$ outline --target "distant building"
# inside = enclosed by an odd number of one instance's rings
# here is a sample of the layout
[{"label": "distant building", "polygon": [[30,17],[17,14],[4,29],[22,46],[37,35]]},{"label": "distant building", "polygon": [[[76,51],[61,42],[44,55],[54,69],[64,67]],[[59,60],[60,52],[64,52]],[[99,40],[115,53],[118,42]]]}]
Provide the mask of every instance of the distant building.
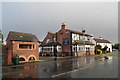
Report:
[{"label": "distant building", "polygon": [[[57,48],[58,51],[62,51],[60,52],[62,53],[69,56],[74,56],[79,55],[77,56],[88,55],[94,55],[94,48],[95,46],[92,42],[92,38],[94,37],[90,35],[85,33],[85,30],[84,30],[81,32],[68,29],[67,30],[67,26],[65,22],[63,24],[62,22],[61,28],[58,32],[54,33],[48,32],[48,33],[44,40],[43,41],[41,47],[41,51],[40,49],[41,53],[42,53],[46,52],[50,50],[52,51],[51,54],[53,51],[53,47],[46,46],[48,45],[47,44],[51,43],[56,42],[59,44],[59,48]],[[47,45],[44,47],[45,46],[43,46],[42,45]],[[50,47],[51,49],[49,49]]]},{"label": "distant building", "polygon": [[16,57],[17,55],[20,59],[20,61],[24,61],[35,60],[39,60],[39,54],[38,49],[39,45],[39,41],[37,37],[35,35],[27,33],[16,32],[10,31],[6,40],[6,44],[3,49],[5,63],[10,64],[12,64],[12,58]]},{"label": "distant building", "polygon": [[93,38],[93,43],[96,45],[101,45],[101,46],[103,49],[106,45],[108,47],[107,50],[108,52],[112,52],[112,43],[111,42],[107,40],[102,38],[102,37],[98,38]]}]

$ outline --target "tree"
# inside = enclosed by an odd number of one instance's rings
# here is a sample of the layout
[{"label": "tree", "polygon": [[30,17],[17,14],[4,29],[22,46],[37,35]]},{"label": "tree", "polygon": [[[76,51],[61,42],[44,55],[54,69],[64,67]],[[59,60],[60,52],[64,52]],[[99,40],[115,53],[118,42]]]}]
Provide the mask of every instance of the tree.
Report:
[{"label": "tree", "polygon": [[102,49],[102,46],[99,44],[95,46],[95,49]]},{"label": "tree", "polygon": [[99,44],[95,46],[95,54],[100,54],[101,52],[102,46]]},{"label": "tree", "polygon": [[101,50],[105,53],[106,53],[108,47],[106,46]]},{"label": "tree", "polygon": [[0,44],[4,43],[3,42],[3,35],[1,29],[0,31]]},{"label": "tree", "polygon": [[120,43],[117,43],[112,46],[114,50],[115,49],[120,49]]},{"label": "tree", "polygon": [[2,47],[4,46],[3,41],[3,35],[1,29],[0,32],[0,61],[2,59],[3,62],[3,55],[1,55],[2,53]]},{"label": "tree", "polygon": [[0,31],[0,53],[2,53],[2,47],[4,46],[3,41],[3,35],[1,29]]}]

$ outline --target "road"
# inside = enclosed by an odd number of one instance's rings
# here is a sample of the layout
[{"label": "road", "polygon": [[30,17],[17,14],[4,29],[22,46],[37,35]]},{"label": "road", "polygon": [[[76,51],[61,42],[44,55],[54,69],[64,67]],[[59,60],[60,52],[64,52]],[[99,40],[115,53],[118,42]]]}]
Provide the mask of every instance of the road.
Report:
[{"label": "road", "polygon": [[54,57],[42,57],[39,59],[45,60],[43,61],[38,62],[23,64],[23,65],[4,67],[2,68],[3,72],[2,77],[5,78],[118,78],[118,52],[114,52],[107,55],[110,58],[106,60],[103,57],[99,56],[87,56],[75,58],[71,57],[65,58],[58,58],[57,61],[54,61]]}]

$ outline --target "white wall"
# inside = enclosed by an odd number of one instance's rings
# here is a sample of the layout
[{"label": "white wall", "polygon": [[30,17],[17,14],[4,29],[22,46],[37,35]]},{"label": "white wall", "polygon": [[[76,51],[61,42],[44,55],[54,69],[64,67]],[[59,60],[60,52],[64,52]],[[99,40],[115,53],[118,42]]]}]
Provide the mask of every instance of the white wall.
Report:
[{"label": "white wall", "polygon": [[[95,45],[84,45],[86,46],[82,45],[74,45],[73,44],[72,49],[74,53],[74,48],[77,47],[77,51],[82,51],[86,51],[86,48],[90,48],[90,51],[94,51]],[[80,47],[80,50],[79,49]]]},{"label": "white wall", "polygon": [[103,49],[105,46],[109,47],[107,49],[108,52],[110,47],[110,52],[112,52],[112,44],[110,43],[97,43],[97,45],[101,45]]},{"label": "white wall", "polygon": [[[110,52],[112,52],[112,44],[111,43],[97,43],[97,45],[100,44],[102,47],[103,49],[106,45],[108,47],[107,50],[108,52],[110,47]],[[96,41],[95,40],[91,41],[96,45]]]},{"label": "white wall", "polygon": [[58,45],[57,47],[57,51],[60,52],[62,52],[62,47]]},{"label": "white wall", "polygon": [[89,38],[89,41],[92,41],[92,37],[90,36],[85,36],[73,33],[72,34],[72,41],[77,40],[84,40],[85,38],[85,41],[88,41]]}]

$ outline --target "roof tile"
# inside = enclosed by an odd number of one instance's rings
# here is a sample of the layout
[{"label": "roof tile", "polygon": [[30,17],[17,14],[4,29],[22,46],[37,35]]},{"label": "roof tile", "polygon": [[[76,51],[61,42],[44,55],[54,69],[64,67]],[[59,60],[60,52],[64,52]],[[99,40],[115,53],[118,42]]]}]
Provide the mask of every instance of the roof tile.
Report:
[{"label": "roof tile", "polygon": [[35,42],[39,42],[38,38],[34,35],[29,33],[16,32],[11,31],[10,30],[9,35],[11,38],[11,40],[16,41],[26,41]]},{"label": "roof tile", "polygon": [[110,43],[108,40],[104,39],[96,38],[92,38],[98,43]]}]

